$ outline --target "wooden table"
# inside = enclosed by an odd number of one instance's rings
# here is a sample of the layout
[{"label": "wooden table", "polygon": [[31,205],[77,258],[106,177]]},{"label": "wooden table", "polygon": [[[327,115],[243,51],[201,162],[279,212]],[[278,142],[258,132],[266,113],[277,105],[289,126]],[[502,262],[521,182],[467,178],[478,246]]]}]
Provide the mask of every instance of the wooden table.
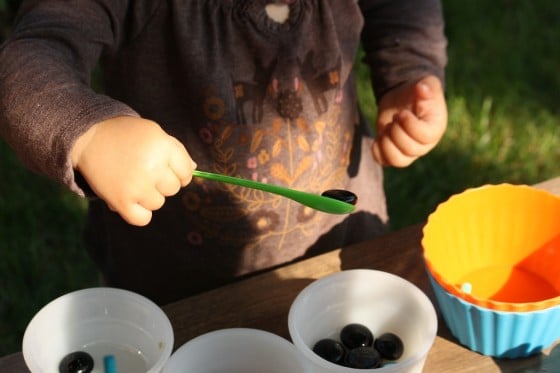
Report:
[{"label": "wooden table", "polygon": [[[437,306],[422,260],[420,243],[423,223],[370,240],[279,268],[248,279],[167,305],[163,307],[173,326],[176,348],[192,338],[212,330],[234,327],[251,327],[269,331],[289,339],[287,320],[290,305],[299,292],[312,281],[337,271],[358,268],[370,268],[394,273],[411,281],[421,288]],[[560,344],[532,357],[514,360],[496,359],[473,352],[462,346],[452,337],[440,316],[438,335],[428,356],[424,371],[430,373],[474,372],[478,373],[505,372],[533,373],[540,372],[560,372]],[[20,352],[0,358],[0,372],[28,372]],[[560,194],[560,177],[536,185],[536,187]]]}]

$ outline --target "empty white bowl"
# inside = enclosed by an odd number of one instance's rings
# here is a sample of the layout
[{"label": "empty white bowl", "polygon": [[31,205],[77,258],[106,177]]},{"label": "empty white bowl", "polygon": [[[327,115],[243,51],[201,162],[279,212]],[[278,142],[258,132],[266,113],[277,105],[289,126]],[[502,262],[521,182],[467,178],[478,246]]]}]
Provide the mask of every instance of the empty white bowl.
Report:
[{"label": "empty white bowl", "polygon": [[42,308],[32,319],[28,325],[24,334],[22,350],[25,362],[32,373],[50,373],[59,371],[59,365],[63,358],[72,352],[81,351],[89,353],[94,361],[94,372],[103,372],[103,358],[107,355],[114,355],[119,373],[134,372],[144,372],[155,373],[160,371],[171,354],[173,346],[173,331],[169,320],[165,314],[155,303],[136,293],[120,289],[100,287],[81,290],[66,294],[52,301]]},{"label": "empty white bowl", "polygon": [[[400,372],[421,372],[428,353],[435,339],[437,328],[437,317],[433,304],[423,292],[407,280],[386,272],[366,269],[357,269],[338,272],[315,281],[306,287],[295,299],[290,309],[288,323],[291,338],[294,343],[313,366],[316,373],[340,372],[375,372],[379,373]],[[404,355],[393,364],[373,369],[357,369],[344,367],[330,362],[320,357],[311,350],[316,342],[324,338],[337,338],[342,328],[349,323],[359,323],[369,328],[376,336],[389,331],[400,337],[404,345]]]},{"label": "empty white bowl", "polygon": [[246,328],[231,328],[217,330],[201,335],[185,343],[173,354],[164,368],[163,373],[183,373],[187,372],[200,373],[312,373],[310,366],[293,344],[277,335],[262,330]]}]

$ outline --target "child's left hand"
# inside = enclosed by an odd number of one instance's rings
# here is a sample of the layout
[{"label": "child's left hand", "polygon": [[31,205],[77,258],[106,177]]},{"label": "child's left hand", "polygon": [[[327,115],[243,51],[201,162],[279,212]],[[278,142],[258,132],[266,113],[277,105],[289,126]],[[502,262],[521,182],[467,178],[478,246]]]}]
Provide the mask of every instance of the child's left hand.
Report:
[{"label": "child's left hand", "polygon": [[441,82],[436,76],[428,76],[415,83],[407,84],[399,86],[386,93],[380,100],[378,108],[377,129],[377,135],[372,148],[373,157],[383,166],[405,167],[409,165],[421,156],[426,154],[435,147],[442,137],[447,127],[447,107]]}]

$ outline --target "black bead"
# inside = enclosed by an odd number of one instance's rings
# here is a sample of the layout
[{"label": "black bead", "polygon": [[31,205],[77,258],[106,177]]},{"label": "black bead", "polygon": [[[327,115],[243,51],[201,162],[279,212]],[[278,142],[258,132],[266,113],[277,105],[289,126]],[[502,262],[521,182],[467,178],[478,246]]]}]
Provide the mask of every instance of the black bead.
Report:
[{"label": "black bead", "polygon": [[345,361],[345,365],[352,368],[362,369],[366,369],[377,368],[381,366],[381,357],[379,353],[372,347],[358,347],[351,350],[347,353]]},{"label": "black bead", "polygon": [[59,365],[59,373],[88,373],[92,371],[94,366],[94,361],[92,357],[88,353],[81,351],[77,351],[69,354],[64,357],[61,361]]},{"label": "black bead", "polygon": [[374,338],[372,333],[368,328],[361,324],[354,323],[346,325],[341,331],[340,334],[340,340],[348,349],[352,349],[358,347],[368,346],[372,346]]},{"label": "black bead", "polygon": [[380,353],[383,358],[390,360],[396,360],[400,358],[404,352],[404,348],[402,340],[396,335],[392,333],[384,333],[375,340],[374,345],[375,349]]},{"label": "black bead", "polygon": [[326,338],[320,340],[314,345],[313,350],[314,353],[326,360],[336,364],[343,364],[346,354],[346,348],[339,342],[333,339]]},{"label": "black bead", "polygon": [[353,193],[349,191],[340,189],[334,189],[330,190],[327,190],[320,195],[330,198],[354,205],[357,203],[357,196]]}]

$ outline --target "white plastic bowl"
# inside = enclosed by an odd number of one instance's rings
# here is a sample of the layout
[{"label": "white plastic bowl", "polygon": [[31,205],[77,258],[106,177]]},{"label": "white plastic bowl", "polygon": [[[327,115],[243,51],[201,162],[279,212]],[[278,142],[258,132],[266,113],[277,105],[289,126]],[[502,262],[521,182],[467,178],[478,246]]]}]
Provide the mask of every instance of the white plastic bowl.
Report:
[{"label": "white plastic bowl", "polygon": [[103,356],[110,354],[115,356],[119,373],[133,372],[137,373],[140,365],[145,372],[159,373],[171,354],[174,340],[172,327],[166,315],[155,303],[140,295],[126,290],[100,287],[81,290],[66,294],[52,301],[42,308],[29,323],[24,334],[22,350],[25,362],[32,373],[47,373],[58,372],[61,360],[68,354],[75,351],[85,351],[90,353],[94,359],[95,365],[94,372],[103,372]]},{"label": "white plastic bowl", "polygon": [[[426,295],[414,285],[404,279],[392,274],[374,270],[358,269],[338,272],[315,281],[306,287],[295,299],[290,309],[288,321],[289,330],[292,341],[312,364],[316,373],[341,372],[339,373],[374,372],[381,373],[404,372],[409,373],[422,371],[427,355],[435,339],[437,331],[437,316],[433,305]],[[337,338],[342,328],[349,323],[360,323],[369,328],[376,337],[385,332],[395,333],[402,339],[404,346],[404,355],[394,364],[375,369],[356,369],[340,366],[321,358],[312,351],[314,344],[322,338]]]},{"label": "white plastic bowl", "polygon": [[213,331],[197,337],[185,343],[173,354],[164,368],[163,373],[182,373],[186,372],[203,373],[312,373],[310,366],[293,344],[277,335],[261,330],[245,328],[231,328]]}]

